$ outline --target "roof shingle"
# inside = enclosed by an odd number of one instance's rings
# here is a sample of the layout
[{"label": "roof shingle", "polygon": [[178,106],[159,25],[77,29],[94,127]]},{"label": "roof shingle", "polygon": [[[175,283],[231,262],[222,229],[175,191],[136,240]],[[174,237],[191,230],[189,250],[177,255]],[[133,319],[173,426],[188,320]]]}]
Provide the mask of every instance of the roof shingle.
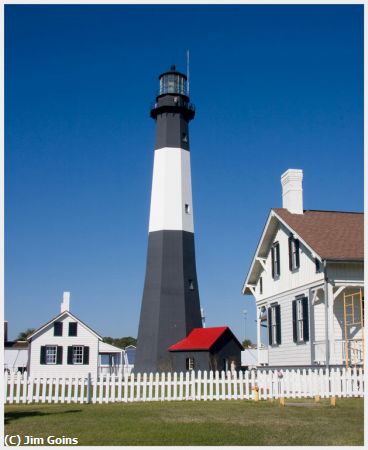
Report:
[{"label": "roof shingle", "polygon": [[293,214],[283,208],[273,208],[273,211],[295,231],[318,255],[324,259],[347,260],[363,260],[364,256],[364,214],[360,213],[327,211],[319,211],[307,210],[302,214]]}]

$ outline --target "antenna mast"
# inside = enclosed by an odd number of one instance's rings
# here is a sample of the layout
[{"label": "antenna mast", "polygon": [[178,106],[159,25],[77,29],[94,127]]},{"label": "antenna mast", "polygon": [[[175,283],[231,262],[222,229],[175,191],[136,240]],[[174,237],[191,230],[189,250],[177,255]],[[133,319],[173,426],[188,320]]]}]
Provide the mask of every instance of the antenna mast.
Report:
[{"label": "antenna mast", "polygon": [[188,48],[186,53],[187,59],[187,96],[189,97],[190,90],[189,75],[189,61],[190,63],[189,56],[189,50]]}]

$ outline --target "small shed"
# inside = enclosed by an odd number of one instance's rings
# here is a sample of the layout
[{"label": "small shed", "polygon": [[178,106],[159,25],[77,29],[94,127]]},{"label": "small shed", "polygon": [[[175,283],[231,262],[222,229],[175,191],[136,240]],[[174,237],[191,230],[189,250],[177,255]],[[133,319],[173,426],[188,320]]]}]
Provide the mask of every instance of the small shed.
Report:
[{"label": "small shed", "polygon": [[241,352],[243,348],[241,344],[231,331],[229,327],[224,326],[222,327],[195,328],[189,333],[187,337],[173,345],[168,349],[171,354],[171,358],[173,370],[178,372],[182,371],[199,370],[203,371],[214,370],[233,370],[241,367]]}]

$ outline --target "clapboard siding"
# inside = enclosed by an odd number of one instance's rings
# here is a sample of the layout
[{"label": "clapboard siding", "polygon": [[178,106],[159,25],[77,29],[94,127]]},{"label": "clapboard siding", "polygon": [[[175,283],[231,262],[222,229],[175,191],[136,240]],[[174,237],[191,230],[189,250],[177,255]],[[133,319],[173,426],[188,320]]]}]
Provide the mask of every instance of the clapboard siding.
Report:
[{"label": "clapboard siding", "polygon": [[311,365],[311,349],[310,342],[302,343],[294,343],[293,338],[292,302],[296,295],[303,295],[308,296],[308,290],[300,290],[298,292],[281,296],[276,300],[279,305],[280,303],[281,323],[281,344],[277,346],[269,346],[269,365]]},{"label": "clapboard siding", "polygon": [[364,280],[364,263],[362,262],[360,263],[340,262],[338,263],[328,263],[327,270],[328,275],[329,279],[332,279],[338,281],[360,281],[360,282]]},{"label": "clapboard siding", "polygon": [[[57,320],[63,323],[63,336],[54,336],[54,327],[53,322],[34,336],[31,341],[30,346],[30,375],[33,377],[45,377],[56,376],[61,377],[82,376],[86,376],[90,373],[97,376],[98,354],[99,338],[80,322],[78,322],[77,337],[68,337],[69,322],[76,322],[67,313]],[[63,363],[54,365],[40,364],[40,358],[41,346],[56,345],[63,347]],[[82,364],[74,365],[67,364],[67,346],[80,345],[89,346],[89,365]]]},{"label": "clapboard siding", "polygon": [[288,245],[289,232],[281,223],[273,242],[279,242],[280,250],[280,275],[277,280],[272,278],[272,260],[271,251],[269,251],[266,261],[266,269],[262,272],[261,276],[263,280],[263,294],[259,294],[260,290],[259,280],[256,288],[258,301],[295,289],[320,280],[323,281],[323,272],[316,273],[315,261],[309,250],[300,242],[300,268],[294,271],[290,271],[289,266],[289,254]]}]

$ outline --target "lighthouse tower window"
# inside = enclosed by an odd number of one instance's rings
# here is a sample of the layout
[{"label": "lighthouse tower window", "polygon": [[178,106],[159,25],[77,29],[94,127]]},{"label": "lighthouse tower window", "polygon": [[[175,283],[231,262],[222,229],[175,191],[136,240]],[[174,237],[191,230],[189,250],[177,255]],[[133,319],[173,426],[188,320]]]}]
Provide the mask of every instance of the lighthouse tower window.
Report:
[{"label": "lighthouse tower window", "polygon": [[185,204],[185,212],[186,214],[190,214],[190,209],[189,204]]},{"label": "lighthouse tower window", "polygon": [[195,287],[194,289],[194,283],[192,279],[190,279],[188,280],[189,284],[189,290],[194,291]]}]

